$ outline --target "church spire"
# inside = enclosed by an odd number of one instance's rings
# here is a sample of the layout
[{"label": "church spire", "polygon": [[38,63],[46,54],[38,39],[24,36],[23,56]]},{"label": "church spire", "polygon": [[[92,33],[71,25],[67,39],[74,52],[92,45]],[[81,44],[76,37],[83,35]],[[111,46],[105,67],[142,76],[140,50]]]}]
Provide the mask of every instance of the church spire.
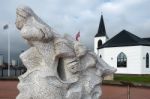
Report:
[{"label": "church spire", "polygon": [[103,18],[103,15],[101,15],[100,23],[99,26],[97,34],[94,36],[97,37],[106,36],[107,37],[106,33],[105,26]]}]

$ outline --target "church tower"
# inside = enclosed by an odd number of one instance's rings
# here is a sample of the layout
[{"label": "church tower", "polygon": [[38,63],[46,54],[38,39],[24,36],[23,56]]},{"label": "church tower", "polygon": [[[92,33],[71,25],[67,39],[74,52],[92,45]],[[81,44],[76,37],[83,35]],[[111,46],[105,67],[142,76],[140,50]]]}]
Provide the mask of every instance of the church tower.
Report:
[{"label": "church tower", "polygon": [[101,15],[101,17],[98,30],[97,34],[95,35],[94,42],[94,51],[97,55],[98,53],[98,48],[105,43],[108,39],[108,37],[106,33],[105,26],[103,18],[103,15]]}]

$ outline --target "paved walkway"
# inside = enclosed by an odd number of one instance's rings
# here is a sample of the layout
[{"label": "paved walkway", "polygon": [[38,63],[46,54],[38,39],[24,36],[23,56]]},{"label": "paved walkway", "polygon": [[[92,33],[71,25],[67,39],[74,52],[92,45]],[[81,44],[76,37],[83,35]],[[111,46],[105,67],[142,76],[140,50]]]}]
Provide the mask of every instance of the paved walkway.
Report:
[{"label": "paved walkway", "polygon": [[[128,99],[127,96],[127,87],[117,86],[115,86],[103,85],[102,88],[103,93],[101,99]],[[19,92],[18,93],[17,87],[18,81],[0,81],[0,99],[15,99]],[[132,87],[130,90],[130,99],[150,99],[150,88],[141,88],[137,87],[139,88]]]},{"label": "paved walkway", "polygon": [[18,93],[17,87],[18,81],[0,81],[0,99],[15,99]]},{"label": "paved walkway", "polygon": [[[128,89],[127,86],[117,86],[103,85],[102,88],[103,93],[101,99],[128,99]],[[129,99],[150,99],[150,88],[138,87],[130,87],[130,97]]]}]

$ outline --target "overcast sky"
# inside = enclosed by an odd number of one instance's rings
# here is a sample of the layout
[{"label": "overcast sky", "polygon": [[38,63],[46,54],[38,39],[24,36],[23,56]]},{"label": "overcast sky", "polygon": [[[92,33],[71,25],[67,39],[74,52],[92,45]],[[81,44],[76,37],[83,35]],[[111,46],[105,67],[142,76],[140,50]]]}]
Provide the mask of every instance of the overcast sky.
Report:
[{"label": "overcast sky", "polygon": [[[4,53],[6,59],[7,53],[7,33],[9,32],[11,36],[11,54],[12,58],[16,58],[16,57],[22,50],[27,49],[27,45],[21,37],[20,32],[16,29],[15,25],[16,11],[17,6],[22,5],[26,5],[31,7],[37,15],[43,19],[44,21],[61,34],[67,33],[74,37],[76,33],[80,30],[81,36],[80,38],[82,43],[87,44],[85,45],[89,48],[93,50],[93,43],[94,37],[97,32],[101,13],[103,13],[106,29],[107,35],[111,38],[122,30],[125,29],[134,34],[140,37],[150,37],[150,0],[0,0],[0,13],[1,11],[0,18],[0,54]],[[9,24],[9,28],[7,30],[3,30],[3,26],[6,24]]]}]

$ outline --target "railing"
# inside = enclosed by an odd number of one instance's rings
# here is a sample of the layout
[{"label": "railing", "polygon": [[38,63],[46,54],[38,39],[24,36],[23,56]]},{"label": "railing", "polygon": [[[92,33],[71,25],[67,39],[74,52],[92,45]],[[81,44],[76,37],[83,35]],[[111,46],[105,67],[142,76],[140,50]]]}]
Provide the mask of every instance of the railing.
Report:
[{"label": "railing", "polygon": [[[12,77],[17,77],[22,74],[26,72],[26,68],[23,66],[14,66],[16,67],[11,66],[10,69],[10,77],[9,75],[10,79]],[[8,67],[0,67],[0,76],[1,78],[6,77],[8,77]]]}]

